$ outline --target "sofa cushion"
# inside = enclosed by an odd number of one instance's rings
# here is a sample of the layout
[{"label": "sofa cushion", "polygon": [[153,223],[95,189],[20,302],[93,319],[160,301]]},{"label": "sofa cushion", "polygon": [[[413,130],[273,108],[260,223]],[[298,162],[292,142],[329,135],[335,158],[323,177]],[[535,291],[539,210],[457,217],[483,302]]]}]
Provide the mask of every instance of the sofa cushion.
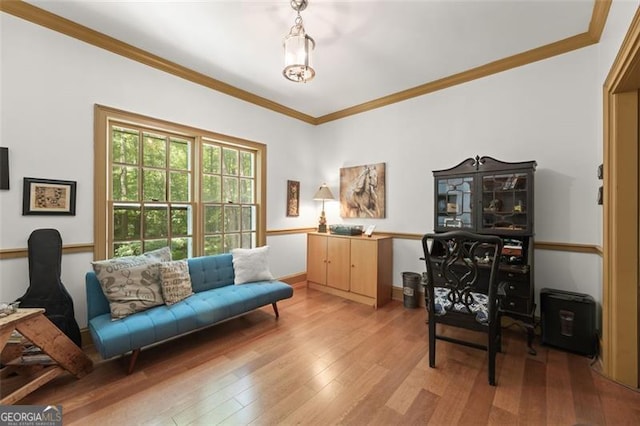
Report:
[{"label": "sofa cushion", "polygon": [[241,284],[253,282],[273,280],[274,278],[269,268],[268,259],[269,246],[264,246],[259,248],[247,249],[238,248],[231,251],[233,259],[234,274],[235,274],[234,284]]},{"label": "sofa cushion", "polygon": [[234,272],[231,253],[215,255],[197,257],[188,259],[189,271],[193,290],[195,293],[234,284]]},{"label": "sofa cushion", "polygon": [[96,347],[100,354],[105,359],[156,343],[181,334],[205,327],[292,296],[294,291],[290,285],[277,281],[244,284],[240,286],[228,285],[211,290],[198,292],[178,303],[171,305],[163,305],[128,316],[118,321],[111,321],[110,314],[102,314],[89,319],[89,329]]},{"label": "sofa cushion", "polygon": [[193,293],[187,259],[168,262],[164,262],[159,265],[162,294],[164,301],[167,305],[171,305],[180,301],[192,295]]},{"label": "sofa cushion", "polygon": [[160,249],[148,252],[139,256],[129,256],[92,262],[93,268],[99,281],[103,291],[109,302],[112,319],[118,319],[126,316],[164,303],[160,286],[159,263],[171,260],[171,253],[168,246]]},{"label": "sofa cushion", "polygon": [[105,295],[109,301],[110,310],[112,319],[120,319],[132,314],[164,303],[159,284],[159,263],[144,263],[139,265],[126,267],[118,270],[104,278],[100,279],[101,286]]}]

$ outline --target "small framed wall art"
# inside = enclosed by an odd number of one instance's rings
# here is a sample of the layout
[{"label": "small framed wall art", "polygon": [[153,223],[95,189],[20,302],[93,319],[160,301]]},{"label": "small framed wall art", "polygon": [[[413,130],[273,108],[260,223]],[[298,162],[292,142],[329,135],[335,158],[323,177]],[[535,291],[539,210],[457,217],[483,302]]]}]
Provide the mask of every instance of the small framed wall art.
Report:
[{"label": "small framed wall art", "polygon": [[25,177],[23,180],[23,215],[75,215],[76,205],[76,181],[42,179]]},{"label": "small framed wall art", "polygon": [[299,205],[300,181],[287,180],[287,196],[286,217],[299,217]]}]

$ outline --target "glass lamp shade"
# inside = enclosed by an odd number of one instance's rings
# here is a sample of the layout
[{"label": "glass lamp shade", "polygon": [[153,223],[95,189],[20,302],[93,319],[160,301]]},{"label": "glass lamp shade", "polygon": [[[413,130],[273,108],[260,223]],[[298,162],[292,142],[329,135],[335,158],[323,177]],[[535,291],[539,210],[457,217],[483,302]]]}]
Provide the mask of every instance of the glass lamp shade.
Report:
[{"label": "glass lamp shade", "polygon": [[306,34],[304,28],[301,23],[293,26],[288,35],[284,38],[285,66],[282,74],[288,79],[295,82],[306,82],[312,80],[315,75],[315,71],[312,67],[312,52],[315,47],[315,43],[313,39]]}]

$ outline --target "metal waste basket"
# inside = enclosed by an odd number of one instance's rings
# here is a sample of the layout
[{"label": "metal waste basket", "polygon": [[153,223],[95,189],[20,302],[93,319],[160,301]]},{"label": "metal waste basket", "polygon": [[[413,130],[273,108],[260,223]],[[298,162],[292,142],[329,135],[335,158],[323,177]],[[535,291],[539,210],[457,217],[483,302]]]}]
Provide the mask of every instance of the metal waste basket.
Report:
[{"label": "metal waste basket", "polygon": [[405,308],[418,308],[419,287],[422,278],[420,274],[413,272],[402,272],[403,285],[404,305]]}]

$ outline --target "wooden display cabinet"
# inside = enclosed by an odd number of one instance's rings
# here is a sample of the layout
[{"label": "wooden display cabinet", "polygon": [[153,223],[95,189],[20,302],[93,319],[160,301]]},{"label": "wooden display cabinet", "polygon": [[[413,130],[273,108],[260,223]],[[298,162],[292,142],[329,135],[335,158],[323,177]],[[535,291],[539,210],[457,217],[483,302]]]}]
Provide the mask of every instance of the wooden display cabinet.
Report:
[{"label": "wooden display cabinet", "polygon": [[536,161],[516,162],[504,162],[487,156],[481,157],[477,156],[465,160],[452,168],[434,171],[434,232],[443,232],[460,229],[483,234],[497,235],[503,238],[504,248],[501,255],[498,280],[506,295],[502,305],[503,314],[522,323],[527,329],[530,352],[535,353],[532,347],[535,325],[534,278],[533,274],[534,256],[533,244],[534,236],[534,173],[537,165]]},{"label": "wooden display cabinet", "polygon": [[309,287],[372,306],[376,308],[391,300],[392,288],[392,238],[388,236],[374,235],[370,237],[356,236],[346,236],[321,233],[309,233],[307,248],[307,281]]}]

